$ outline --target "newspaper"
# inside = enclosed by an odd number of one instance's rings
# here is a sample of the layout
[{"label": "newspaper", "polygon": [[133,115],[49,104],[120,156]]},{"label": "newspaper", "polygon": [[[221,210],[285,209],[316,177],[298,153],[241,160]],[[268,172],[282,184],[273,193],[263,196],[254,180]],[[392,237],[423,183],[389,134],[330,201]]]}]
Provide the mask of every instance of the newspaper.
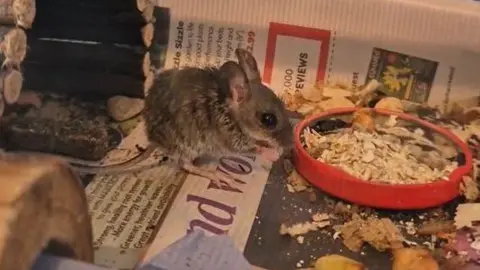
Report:
[{"label": "newspaper", "polygon": [[[132,269],[143,255],[151,237],[155,235],[160,219],[174,197],[185,178],[185,174],[169,166],[158,166],[155,167],[128,173],[108,175],[97,175],[86,188],[86,192],[93,228],[95,255],[95,264],[118,269]],[[120,149],[135,151],[135,144],[146,145],[143,121],[132,132],[119,146]],[[159,162],[153,154],[145,163],[150,164]],[[113,154],[119,155],[119,151],[114,151],[107,159],[113,159]]]},{"label": "newspaper", "polygon": [[480,4],[474,2],[453,0],[395,0],[391,1],[373,0],[362,1],[340,0],[305,0],[300,4],[290,1],[262,1],[246,0],[239,3],[233,0],[206,0],[202,1],[172,0],[157,0],[158,5],[170,9],[171,16],[166,67],[193,65],[218,64],[234,58],[233,49],[243,47],[252,51],[258,62],[265,82],[270,84],[275,91],[301,91],[319,82],[348,84],[354,89],[374,78],[385,84],[390,95],[420,103],[426,102],[446,111],[453,101],[476,106],[480,101],[480,77],[477,72],[480,59],[480,36],[474,34],[480,25]]},{"label": "newspaper", "polygon": [[[446,0],[372,0],[356,1],[346,0],[262,1],[246,0],[242,1],[228,0],[157,0],[157,5],[166,10],[170,17],[169,41],[166,57],[165,68],[188,66],[219,65],[228,60],[235,60],[234,50],[238,47],[245,48],[253,53],[258,63],[264,82],[268,84],[279,94],[284,92],[302,91],[318,83],[340,83],[355,88],[375,79],[383,83],[391,96],[418,103],[427,103],[446,112],[454,101],[468,107],[480,105],[480,77],[478,73],[480,58],[480,35],[473,35],[480,27],[480,4],[468,1]],[[189,175],[185,181],[143,260],[147,261],[160,251],[193,229],[201,229],[210,234],[226,233],[233,238],[236,246],[243,251],[269,174],[255,160],[244,157],[224,157],[231,164],[220,168],[242,178],[245,183],[240,184],[239,191],[211,189],[208,180]],[[241,163],[248,168],[248,174],[238,169]]]},{"label": "newspaper", "polygon": [[[228,233],[238,249],[243,250],[249,234],[268,175],[271,164],[254,156],[228,156],[221,159],[219,168],[239,180],[235,185],[225,185],[220,189],[204,178],[186,174],[170,166],[158,166],[133,172],[108,175],[97,175],[86,188],[87,199],[93,227],[95,255],[95,264],[116,269],[132,269],[138,265],[143,258],[151,258],[165,248],[186,235],[189,231],[199,228],[204,230],[208,235]],[[135,145],[146,146],[147,142],[143,121],[126,137],[117,149],[104,159],[108,162],[114,160],[121,160],[124,151],[123,160],[137,150]],[[149,159],[135,166],[139,168],[159,162],[159,158],[152,155]],[[166,219],[161,220],[173,200]]]},{"label": "newspaper", "polygon": [[243,251],[250,232],[251,226],[255,219],[255,215],[270,171],[264,168],[272,165],[256,157],[236,156],[230,156],[221,158],[219,169],[233,176],[240,181],[234,185],[225,185],[220,189],[212,184],[207,179],[192,175],[187,177],[159,230],[156,237],[142,261],[150,260],[155,254],[194,230],[200,229],[211,235],[228,234],[234,241],[236,247]]},{"label": "newspaper", "polygon": [[[240,46],[252,51],[258,62],[264,81],[280,94],[286,91],[302,91],[318,83],[343,83],[355,88],[373,79],[383,82],[390,95],[419,103],[428,103],[445,111],[454,101],[466,106],[480,105],[480,78],[478,74],[480,59],[480,35],[474,35],[480,27],[480,4],[473,1],[443,0],[366,0],[362,1],[342,0],[265,1],[203,0],[157,0],[157,6],[167,9],[170,17],[169,39],[165,67],[219,65],[228,60],[235,60],[234,49]],[[144,262],[193,230],[202,230],[210,235],[226,233],[232,238],[236,247],[244,251],[268,177],[270,164],[256,157],[234,156],[222,158],[219,169],[239,178],[241,182],[218,190],[206,179],[191,175],[186,176],[164,165],[124,176],[99,176],[86,188],[93,220],[97,264],[126,269],[133,267],[140,258]],[[134,152],[133,145],[146,140],[141,125],[122,145]]]}]

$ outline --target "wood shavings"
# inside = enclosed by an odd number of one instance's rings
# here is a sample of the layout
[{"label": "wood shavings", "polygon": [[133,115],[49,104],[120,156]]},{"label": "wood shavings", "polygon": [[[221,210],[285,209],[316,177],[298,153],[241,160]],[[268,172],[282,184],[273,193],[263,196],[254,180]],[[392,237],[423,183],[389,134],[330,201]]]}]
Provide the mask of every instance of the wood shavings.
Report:
[{"label": "wood shavings", "polygon": [[292,237],[296,237],[296,236],[305,234],[311,231],[316,231],[320,229],[324,228],[330,225],[328,214],[316,214],[312,216],[312,221],[308,221],[306,222],[293,224],[292,226],[288,226],[284,224],[281,224],[280,229],[280,235],[289,235]]},{"label": "wood shavings", "polygon": [[[457,163],[449,161],[441,157],[435,150],[429,151],[423,151],[416,148],[417,144],[424,145],[433,143],[422,137],[425,141],[421,140],[419,136],[404,128],[398,127],[382,128],[383,134],[375,132],[366,132],[355,130],[351,132],[340,131],[333,133],[322,135],[310,128],[305,129],[303,133],[305,148],[313,158],[343,170],[355,177],[368,181],[392,184],[411,184],[428,183],[440,180],[447,180],[450,173],[457,167]],[[391,133],[414,139],[402,142],[399,138],[392,138]],[[392,128],[397,132],[392,132]]]},{"label": "wood shavings", "polygon": [[478,160],[474,159],[473,162],[472,175],[472,179],[477,182],[477,185],[480,181],[480,175],[478,174],[478,170],[480,167],[480,160]]},{"label": "wood shavings", "polygon": [[360,91],[355,92],[353,99],[355,103],[355,105],[359,107],[363,107],[373,100],[374,100],[379,97],[380,93],[379,91],[376,91],[380,88],[381,84],[376,80],[371,80],[368,84],[363,87]]},{"label": "wood shavings", "polygon": [[463,196],[465,196],[466,200],[471,202],[475,201],[479,198],[480,192],[476,181],[474,181],[471,177],[467,176],[464,176],[460,185],[460,191]]},{"label": "wood shavings", "polygon": [[340,230],[344,245],[351,250],[355,252],[359,252],[365,241],[379,251],[384,251],[388,249],[402,248],[404,239],[400,232],[390,219],[386,218],[379,219],[375,217],[370,217],[365,220],[358,215],[354,214],[351,221],[348,222],[343,225]]},{"label": "wood shavings", "polygon": [[399,112],[403,112],[404,111],[402,102],[397,98],[393,97],[384,97],[380,101],[379,100],[375,106],[376,109],[382,109]]},{"label": "wood shavings", "polygon": [[454,220],[455,220],[455,225],[457,229],[460,229],[465,227],[469,228],[473,228],[474,224],[472,223],[476,222],[480,222],[480,203],[467,203],[465,204],[461,204],[457,206],[456,213]]},{"label": "wood shavings", "polygon": [[308,103],[308,102],[309,101],[304,99],[300,92],[296,92],[292,94],[286,92],[281,95],[280,98],[284,103],[287,109],[288,109],[292,111],[297,111],[303,104]]},{"label": "wood shavings", "polygon": [[330,219],[328,218],[330,218],[328,214],[324,213],[314,213],[316,214],[312,215],[312,220],[316,222],[320,222],[325,221]]},{"label": "wood shavings", "polygon": [[466,104],[462,105],[457,102],[453,102],[450,109],[445,115],[461,124],[469,124],[473,122],[478,121],[479,118],[480,120],[480,107],[470,107]]},{"label": "wood shavings", "polygon": [[464,111],[465,122],[468,123],[475,122],[473,121],[478,121],[480,118],[480,107],[472,107],[474,108],[469,108]]},{"label": "wood shavings", "polygon": [[353,95],[353,92],[350,90],[343,89],[337,85],[338,86],[324,86],[323,89],[322,94],[324,98],[332,98],[341,97],[345,98],[350,97]]},{"label": "wood shavings", "polygon": [[343,107],[351,107],[360,106],[354,102],[361,99],[365,96],[376,90],[380,85],[379,81],[373,80],[363,87],[363,90],[357,92],[340,85],[318,85],[314,87],[306,88],[302,91],[290,92],[285,92],[280,95],[281,100],[283,101],[287,109],[291,111],[294,111],[306,116],[332,109]]},{"label": "wood shavings", "polygon": [[365,242],[367,242],[376,249],[380,251],[384,251],[390,249],[394,249],[403,247],[403,243],[404,239],[402,235],[398,229],[395,225],[390,219],[386,218],[379,219],[370,217],[372,218],[367,219],[366,225],[362,227],[361,232],[362,237]]},{"label": "wood shavings", "polygon": [[454,221],[433,221],[421,225],[417,230],[417,234],[420,235],[432,235],[440,233],[445,233],[455,231],[455,226],[453,222]]},{"label": "wood shavings", "polygon": [[473,228],[475,222],[480,222],[480,203],[463,203],[465,204],[460,204],[457,206],[457,210],[455,214],[455,227],[457,227],[457,229],[466,228]]},{"label": "wood shavings", "polygon": [[308,186],[309,188],[310,186],[306,180],[305,180],[294,168],[292,172],[287,179],[288,183],[287,184],[287,188],[289,192],[301,192],[307,190]]},{"label": "wood shavings", "polygon": [[324,95],[324,87],[317,86],[313,87],[305,88],[301,93],[302,96],[305,100],[313,102],[318,102],[322,100]]},{"label": "wood shavings", "polygon": [[339,96],[340,97],[333,97],[317,104],[317,108],[321,109],[319,110],[321,111],[325,111],[337,108],[342,108],[355,107],[355,104],[347,98]]},{"label": "wood shavings", "polygon": [[354,215],[352,220],[346,223],[342,227],[341,225],[340,234],[343,240],[343,244],[350,250],[355,252],[359,252],[363,245],[364,241],[360,232],[361,227],[363,226],[364,222],[358,215]]}]

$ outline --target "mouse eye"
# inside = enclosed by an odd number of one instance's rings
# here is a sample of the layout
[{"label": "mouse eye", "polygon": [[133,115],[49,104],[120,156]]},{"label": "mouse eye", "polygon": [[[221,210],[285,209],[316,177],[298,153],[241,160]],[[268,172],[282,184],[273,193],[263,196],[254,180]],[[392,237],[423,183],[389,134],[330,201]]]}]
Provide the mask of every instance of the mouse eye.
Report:
[{"label": "mouse eye", "polygon": [[272,128],[276,127],[277,123],[277,119],[275,115],[271,113],[264,113],[262,114],[261,115],[261,122],[264,126],[268,128]]}]

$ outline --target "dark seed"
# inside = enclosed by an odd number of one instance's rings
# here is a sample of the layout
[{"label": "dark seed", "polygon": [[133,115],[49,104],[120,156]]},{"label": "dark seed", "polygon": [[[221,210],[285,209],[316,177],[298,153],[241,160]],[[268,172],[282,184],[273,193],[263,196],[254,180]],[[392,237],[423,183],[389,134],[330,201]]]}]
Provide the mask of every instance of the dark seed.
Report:
[{"label": "dark seed", "polygon": [[464,153],[457,153],[459,154],[455,157],[449,158],[449,161],[456,161],[460,167],[466,163],[466,158]]},{"label": "dark seed", "polygon": [[111,127],[109,127],[107,131],[107,132],[109,139],[109,147],[110,149],[115,148],[121,143],[123,138],[122,134],[118,129]]},{"label": "dark seed", "polygon": [[346,128],[350,126],[350,124],[342,120],[338,119],[327,119],[323,120],[318,120],[312,128],[316,131],[320,133],[330,132],[335,130],[340,129]]}]

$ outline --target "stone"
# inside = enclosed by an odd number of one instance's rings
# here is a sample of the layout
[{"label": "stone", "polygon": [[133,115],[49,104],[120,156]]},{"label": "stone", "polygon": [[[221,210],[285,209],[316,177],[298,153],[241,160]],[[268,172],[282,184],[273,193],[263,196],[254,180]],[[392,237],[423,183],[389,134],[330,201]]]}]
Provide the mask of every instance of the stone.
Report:
[{"label": "stone", "polygon": [[109,115],[115,120],[120,122],[134,117],[138,115],[145,107],[145,103],[143,99],[133,98],[128,97],[124,96],[115,96],[108,99],[107,103],[107,107]]}]

